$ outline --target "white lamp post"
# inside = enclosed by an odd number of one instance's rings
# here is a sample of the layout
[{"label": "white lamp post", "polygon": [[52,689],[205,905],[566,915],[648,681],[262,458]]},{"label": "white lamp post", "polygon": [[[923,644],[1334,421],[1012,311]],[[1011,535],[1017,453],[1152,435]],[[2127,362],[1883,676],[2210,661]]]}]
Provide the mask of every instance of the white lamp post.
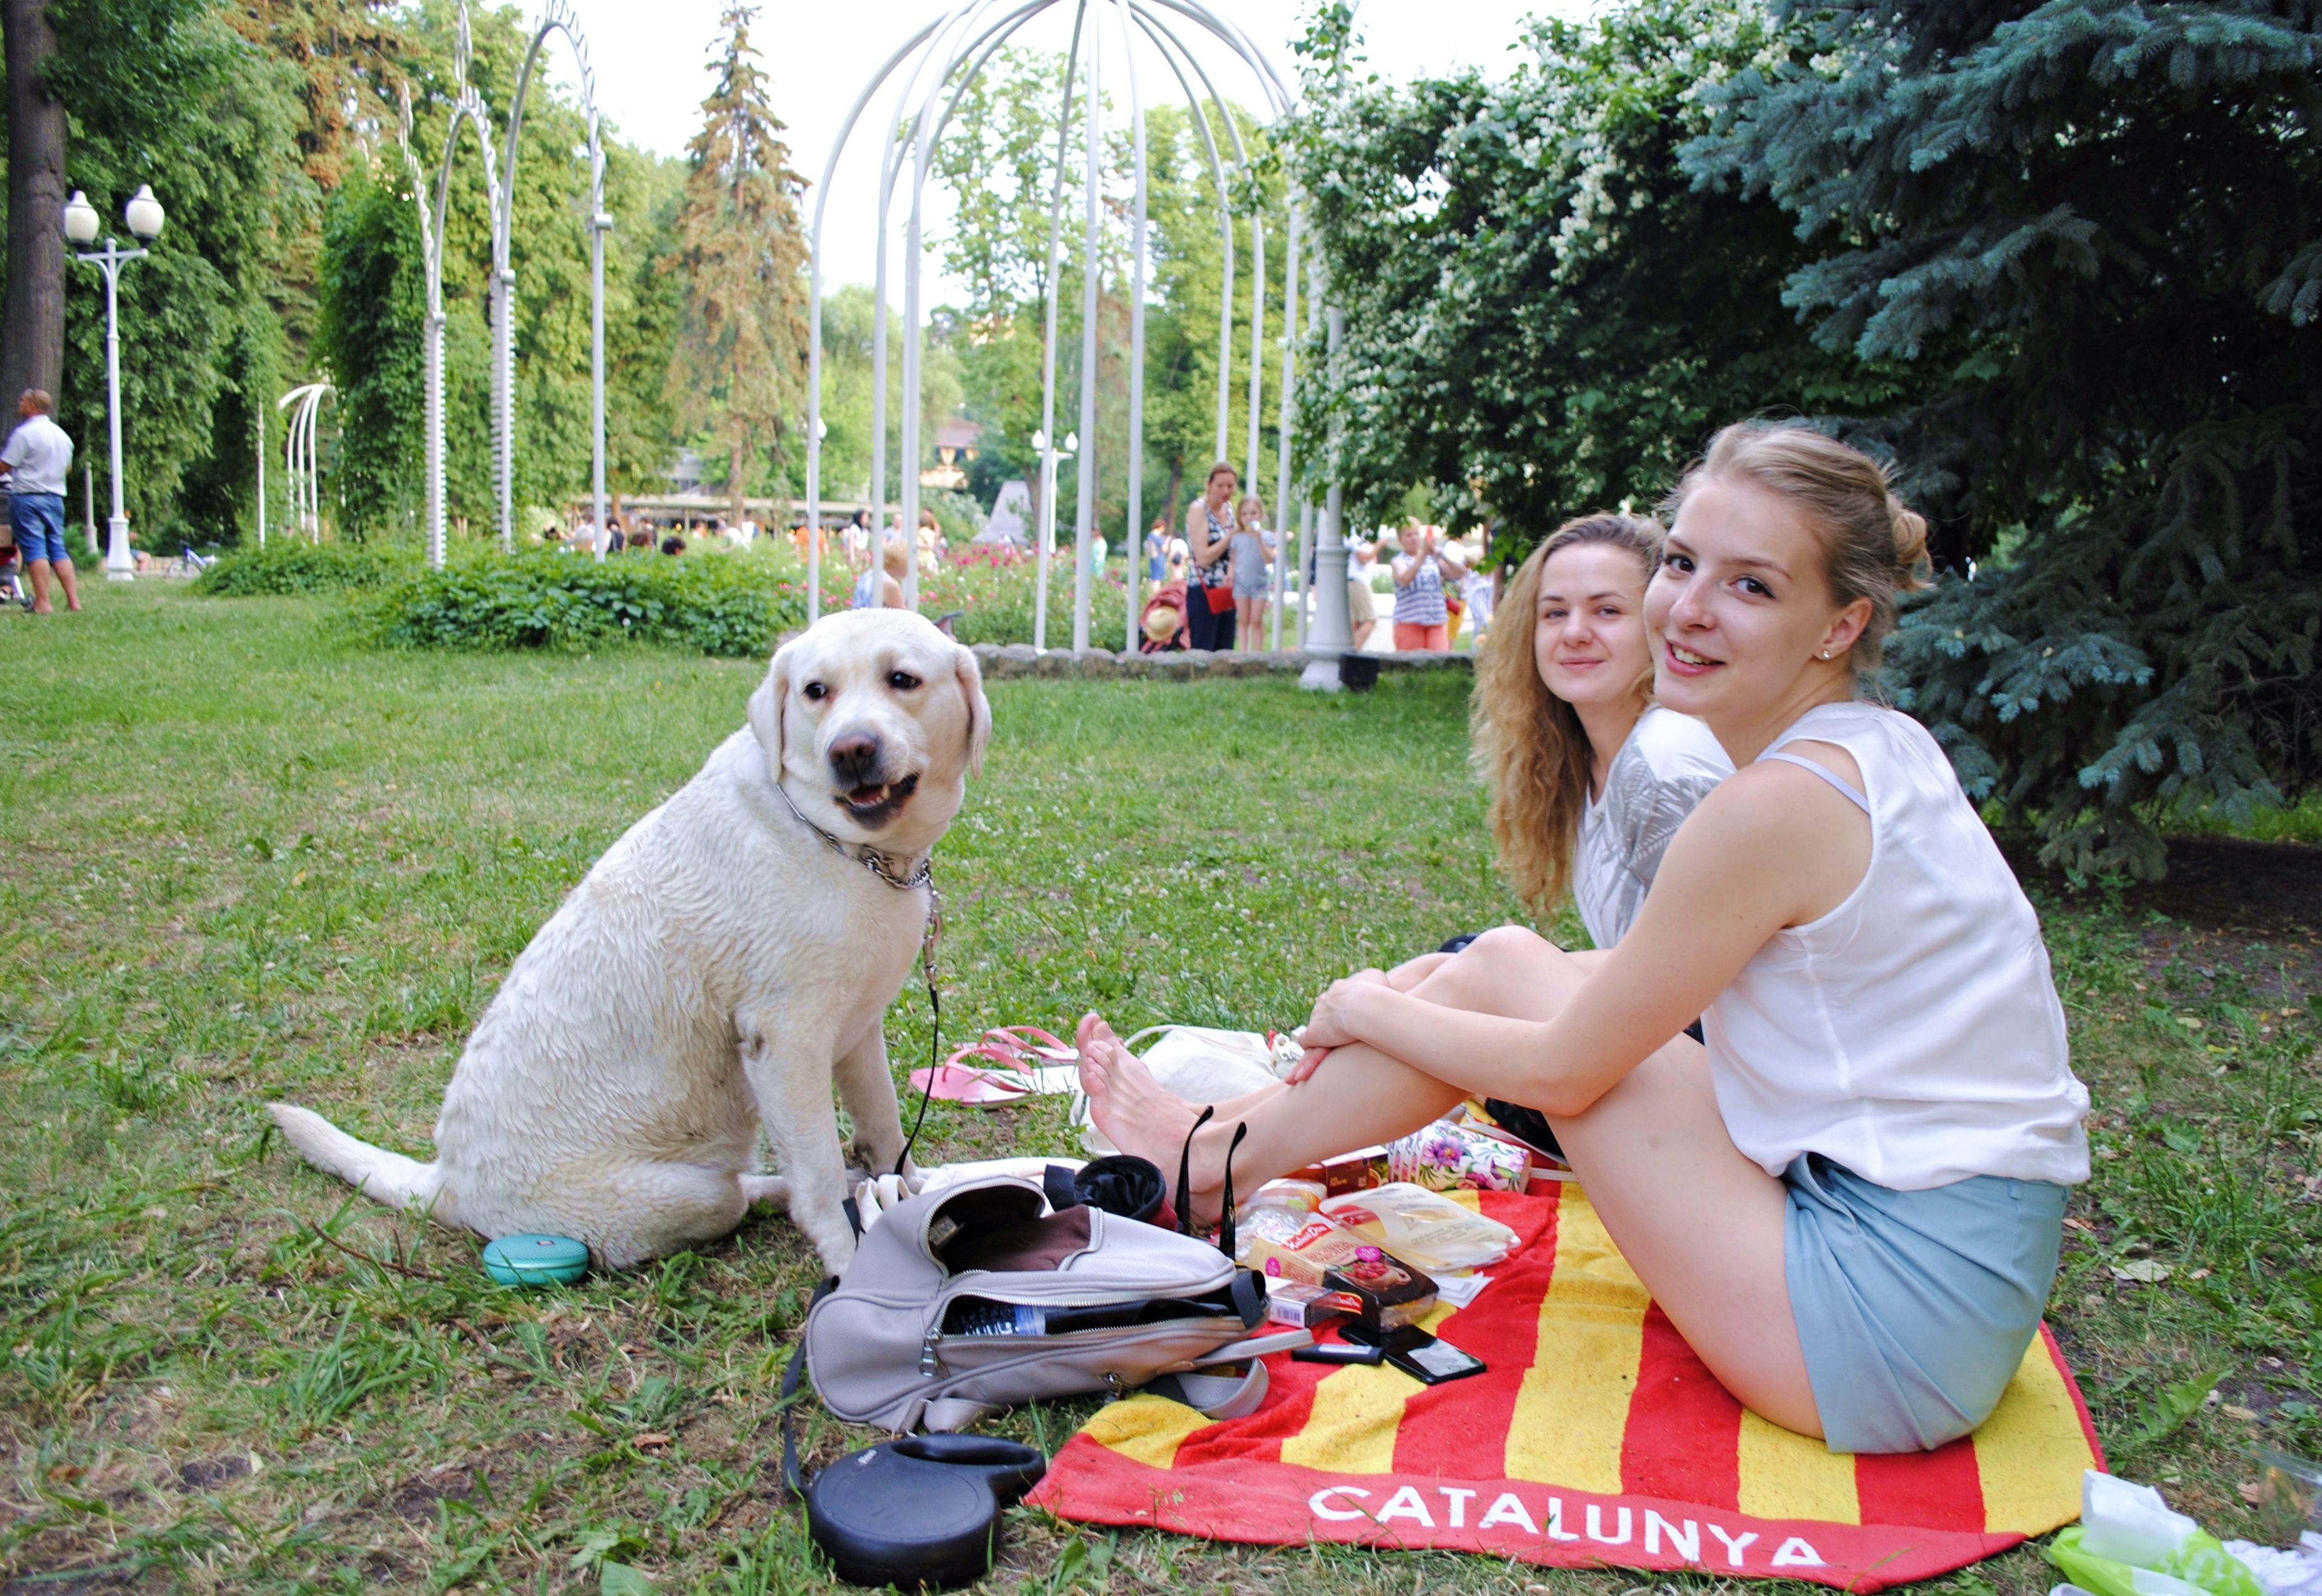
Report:
[{"label": "white lamp post", "polygon": [[[146,256],[147,249],[120,250],[109,235],[102,251],[77,255],[78,260],[100,267],[106,285],[106,350],[112,502],[105,566],[108,580],[133,580],[134,562],[129,547],[127,521],[123,500],[117,302],[118,273],[123,262]],[[124,209],[124,219],[134,236],[150,243],[162,231],[166,213],[148,185],[142,186]],[[63,224],[68,240],[84,247],[96,242],[100,217],[81,191],[76,190],[63,210]]]}]

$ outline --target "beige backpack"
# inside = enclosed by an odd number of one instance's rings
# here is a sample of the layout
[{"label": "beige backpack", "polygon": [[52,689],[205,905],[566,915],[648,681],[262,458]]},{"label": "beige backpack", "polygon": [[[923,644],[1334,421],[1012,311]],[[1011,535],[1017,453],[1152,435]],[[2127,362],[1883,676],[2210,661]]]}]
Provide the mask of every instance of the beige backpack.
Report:
[{"label": "beige backpack", "polygon": [[[1267,1390],[1262,1354],[1312,1342],[1306,1330],[1253,1335],[1263,1321],[1264,1292],[1257,1278],[1208,1243],[1086,1206],[1051,1211],[1038,1182],[1002,1174],[919,1195],[886,1211],[864,1236],[842,1280],[811,1306],[802,1339],[808,1366],[823,1401],[837,1417],[896,1431],[958,1429],[1001,1408],[1030,1400],[1150,1387],[1220,1418],[1255,1410]],[[1200,1372],[1247,1361],[1240,1374]]]}]

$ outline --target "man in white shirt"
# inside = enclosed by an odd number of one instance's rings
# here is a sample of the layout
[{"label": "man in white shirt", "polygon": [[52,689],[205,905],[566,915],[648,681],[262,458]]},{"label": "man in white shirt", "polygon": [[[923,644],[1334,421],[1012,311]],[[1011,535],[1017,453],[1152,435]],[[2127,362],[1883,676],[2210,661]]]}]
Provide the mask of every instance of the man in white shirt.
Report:
[{"label": "man in white shirt", "polygon": [[10,523],[33,588],[35,614],[52,614],[50,589],[51,574],[61,586],[70,612],[81,611],[74,566],[66,550],[63,532],[64,494],[74,448],[71,439],[52,419],[53,400],[46,391],[30,388],[20,397],[19,414],[23,419],[0,449],[0,470],[8,472],[13,497]]}]

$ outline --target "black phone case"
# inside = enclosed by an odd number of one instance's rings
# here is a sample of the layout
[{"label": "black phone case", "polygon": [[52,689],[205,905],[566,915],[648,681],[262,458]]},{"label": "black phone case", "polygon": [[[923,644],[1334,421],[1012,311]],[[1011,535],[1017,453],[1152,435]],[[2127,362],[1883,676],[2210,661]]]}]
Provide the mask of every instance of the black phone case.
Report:
[{"label": "black phone case", "polygon": [[1473,1354],[1430,1338],[1430,1342],[1467,1360],[1464,1365],[1450,1370],[1432,1370],[1421,1363],[1413,1354],[1419,1348],[1391,1349],[1386,1354],[1386,1363],[1431,1386],[1486,1373],[1486,1363]]}]

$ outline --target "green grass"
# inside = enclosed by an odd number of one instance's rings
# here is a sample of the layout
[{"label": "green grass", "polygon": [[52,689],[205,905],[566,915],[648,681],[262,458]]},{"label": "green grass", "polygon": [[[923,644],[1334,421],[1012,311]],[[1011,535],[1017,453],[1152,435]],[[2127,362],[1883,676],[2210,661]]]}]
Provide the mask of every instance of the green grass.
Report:
[{"label": "green grass", "polygon": [[[12,687],[0,732],[0,948],[9,977],[0,1014],[0,1577],[46,1589],[596,1591],[605,1561],[645,1569],[665,1592],[824,1589],[775,1484],[774,1387],[816,1268],[787,1221],[760,1215],[719,1245],[554,1295],[508,1296],[484,1282],[473,1237],[423,1228],[348,1195],[268,1138],[259,1105],[278,1094],[320,1107],[359,1135],[420,1153],[460,1042],[510,960],[606,844],[738,725],[758,665],[627,645],[592,654],[366,652],[326,599],[230,600],[96,583],[83,618],[0,616],[0,665]],[[1291,1025],[1328,978],[1510,917],[1465,765],[1463,679],[1391,676],[1370,696],[1319,698],[1283,682],[997,684],[992,760],[937,862],[950,916],[943,961],[947,1036],[1102,1006],[1120,1021]],[[2054,1313],[2117,1464],[2226,1534],[2247,1528],[2239,1449],[2253,1439],[2322,1451],[2322,1224],[2316,946],[2225,942],[2098,902],[2043,905],[2081,1071],[2098,1094],[2098,1178],[2080,1194]],[[1225,1589],[1351,1596],[1413,1590],[1625,1592],[1636,1578],[1515,1569],[1479,1557],[1219,1547],[1160,1535],[1097,1537],[1019,1509],[992,1591]],[[1070,1149],[1052,1099],[993,1116],[937,1108],[928,1137],[934,1157]],[[1950,1582],[1961,1595],[2047,1589],[2045,1566],[2021,1551]],[[1084,1404],[1011,1415],[1000,1427],[1055,1446],[1088,1411]],[[906,996],[888,1027],[899,1072],[927,1052],[923,1001]],[[2218,1403],[2167,1391],[2222,1369]],[[2139,1259],[2173,1271],[2159,1286],[2114,1277]],[[826,1455],[855,1439],[821,1418],[809,1428]]]}]

